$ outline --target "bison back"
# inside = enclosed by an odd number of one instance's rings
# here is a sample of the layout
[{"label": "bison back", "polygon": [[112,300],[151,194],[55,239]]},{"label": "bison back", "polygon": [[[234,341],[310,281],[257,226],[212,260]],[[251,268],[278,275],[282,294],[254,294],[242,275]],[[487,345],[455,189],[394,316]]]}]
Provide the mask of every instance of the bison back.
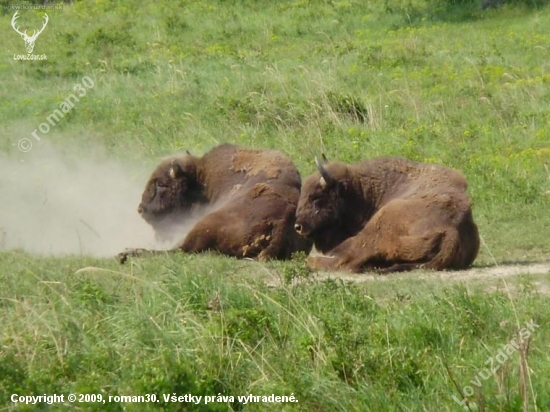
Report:
[{"label": "bison back", "polygon": [[295,165],[288,158],[278,151],[274,150],[261,150],[245,148],[229,144],[225,144],[217,147],[208,152],[203,156],[200,174],[209,199],[213,202],[234,192],[235,186],[263,182],[279,181],[284,184],[300,189],[301,183],[300,175]]}]

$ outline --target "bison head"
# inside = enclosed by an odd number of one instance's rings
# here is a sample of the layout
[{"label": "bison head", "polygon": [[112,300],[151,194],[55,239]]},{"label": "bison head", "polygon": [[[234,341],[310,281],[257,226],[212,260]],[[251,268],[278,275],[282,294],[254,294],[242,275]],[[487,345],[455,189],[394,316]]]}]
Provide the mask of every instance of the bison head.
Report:
[{"label": "bison head", "polygon": [[347,166],[341,163],[323,164],[315,157],[316,164],[319,171],[308,177],[304,182],[296,213],[295,229],[300,235],[313,240],[317,249],[324,253],[331,249],[345,239],[358,231],[360,227],[354,228],[354,219],[351,215],[360,198],[353,187],[352,174]]},{"label": "bison head", "polygon": [[142,199],[138,211],[145,221],[152,225],[157,235],[160,240],[169,240],[177,231],[177,227],[185,224],[185,218],[190,215],[196,207],[203,202],[203,189],[196,176],[196,164],[197,158],[188,155],[184,157],[166,159],[157,167],[150,178],[142,195]]}]

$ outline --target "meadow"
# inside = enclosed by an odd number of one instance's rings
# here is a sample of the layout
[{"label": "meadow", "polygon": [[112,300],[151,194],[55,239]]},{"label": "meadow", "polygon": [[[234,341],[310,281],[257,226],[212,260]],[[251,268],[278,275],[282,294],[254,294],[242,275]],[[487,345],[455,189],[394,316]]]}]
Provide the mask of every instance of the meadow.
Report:
[{"label": "meadow", "polygon": [[[163,156],[185,150],[200,154],[223,142],[280,150],[293,159],[304,177],[315,171],[314,155],[352,163],[368,157],[395,155],[456,168],[466,175],[482,242],[475,269],[548,263],[550,254],[550,13],[543,3],[512,2],[496,9],[481,10],[478,3],[416,0],[330,1],[99,1],[66,2],[61,10],[48,10],[49,25],[37,39],[34,54],[47,54],[47,61],[21,61],[12,56],[24,53],[24,43],[9,25],[15,10],[0,8],[2,36],[0,67],[0,155],[33,164],[16,146],[21,138],[30,138],[33,154],[56,152],[85,159],[98,151],[111,160],[143,170],[134,176],[141,183]],[[156,394],[159,403],[98,402],[39,405],[43,410],[142,410],[467,411],[550,410],[550,302],[550,272],[458,280],[449,275],[418,271],[355,282],[348,279],[318,279],[300,255],[287,262],[252,262],[211,255],[173,255],[133,261],[122,267],[112,257],[34,255],[23,249],[0,251],[0,410],[34,410],[38,407],[12,403],[11,395],[102,394],[102,398]],[[87,76],[94,84],[82,99],[37,142],[31,134]],[[539,327],[486,379],[475,378],[512,339],[520,341],[520,329],[531,320]],[[237,395],[294,396],[299,402],[278,403],[242,402]],[[207,405],[166,401],[162,394],[220,397]],[[44,10],[20,11],[29,27],[41,27]]]}]

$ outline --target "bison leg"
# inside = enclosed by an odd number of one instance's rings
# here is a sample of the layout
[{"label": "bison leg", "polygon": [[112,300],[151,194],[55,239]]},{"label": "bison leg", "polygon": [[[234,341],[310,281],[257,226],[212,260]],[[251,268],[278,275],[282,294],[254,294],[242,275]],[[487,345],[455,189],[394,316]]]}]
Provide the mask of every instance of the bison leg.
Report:
[{"label": "bison leg", "polygon": [[262,260],[285,257],[284,252],[286,244],[290,241],[286,233],[293,228],[292,219],[294,215],[294,209],[290,209],[284,213],[282,217],[266,214],[261,211],[263,205],[259,202],[258,209],[243,216],[243,205],[232,205],[210,214],[197,223],[178,247],[189,254],[209,250],[215,250],[223,254],[240,258],[255,258]]},{"label": "bison leg", "polygon": [[187,253],[197,253],[207,251],[216,251],[223,254],[240,258],[255,258],[272,243],[272,224],[263,222],[259,223],[255,222],[248,216],[243,219],[242,208],[233,207],[220,210],[207,216],[196,224],[177,248]]},{"label": "bison leg", "polygon": [[261,261],[271,259],[286,259],[290,258],[293,252],[305,249],[301,246],[298,233],[294,230],[295,210],[294,205],[289,206],[283,205],[280,207],[287,206],[285,211],[279,218],[278,216],[267,225],[259,226],[270,239],[269,244],[266,244],[264,249],[259,251],[258,258]]},{"label": "bison leg", "polygon": [[415,236],[392,236],[388,235],[377,237],[363,233],[344,242],[331,252],[339,258],[339,264],[342,269],[357,273],[370,269],[382,274],[401,271],[412,270],[424,266],[429,267],[428,263],[437,253],[443,236],[443,232],[435,232],[427,235]]},{"label": "bison leg", "polygon": [[388,273],[394,271],[410,270],[425,265],[435,258],[439,250],[447,230],[440,230],[428,229],[425,224],[421,221],[423,210],[417,211],[412,204],[408,208],[396,203],[396,206],[383,209],[376,214],[358,234],[347,239],[328,253],[335,257],[331,262],[322,264],[325,269],[340,269],[358,273],[368,270],[373,270]]},{"label": "bison leg", "polygon": [[[309,267],[315,270],[344,270],[355,273],[359,273],[363,272],[366,266],[370,266],[366,262],[369,261],[369,257],[365,255],[366,250],[363,250],[361,254],[346,253],[339,253],[339,250],[334,249],[331,256],[323,256],[311,257],[306,260]],[[375,269],[371,264],[371,268]],[[345,243],[349,241],[349,238]]]},{"label": "bison leg", "polygon": [[188,234],[183,241],[178,244],[177,249],[184,251],[186,253],[199,253],[209,251],[215,251],[229,256],[242,257],[242,245],[243,245],[247,226],[241,217],[226,208],[210,214],[198,222]]},{"label": "bison leg", "polygon": [[453,227],[449,229],[431,234],[431,236],[414,237],[408,236],[402,244],[402,255],[404,258],[409,257],[411,261],[416,257],[421,257],[422,261],[402,263],[397,263],[380,271],[381,275],[393,272],[412,270],[418,268],[423,268],[437,270],[442,270],[452,268],[463,268],[455,263],[456,258],[459,253],[460,245],[457,231]]},{"label": "bison leg", "polygon": [[[355,273],[360,273],[368,270],[372,270],[381,274],[413,270],[419,268],[442,269],[442,247],[446,232],[438,231],[427,235],[417,236],[401,236],[376,238],[363,233],[348,239],[331,251],[332,257],[316,257],[308,259],[308,265],[314,269],[329,270],[344,270]],[[374,240],[368,241],[369,238]]]},{"label": "bison leg", "polygon": [[122,252],[117,255],[117,259],[122,265],[126,262],[129,257],[146,257],[153,256],[164,255],[168,253],[178,252],[180,249],[158,250],[151,250],[139,248],[130,248]]},{"label": "bison leg", "polygon": [[420,268],[421,267],[425,266],[424,264],[416,263],[397,263],[388,267],[375,269],[376,272],[381,275],[386,275],[391,273],[408,271]]},{"label": "bison leg", "polygon": [[307,262],[309,267],[315,270],[344,270],[356,273],[361,273],[365,271],[372,271],[382,275],[396,272],[409,271],[418,268],[420,264],[418,263],[397,263],[387,267],[380,267],[380,264],[369,263],[365,263],[362,258],[351,260],[333,257],[328,257],[322,256],[308,258]]}]

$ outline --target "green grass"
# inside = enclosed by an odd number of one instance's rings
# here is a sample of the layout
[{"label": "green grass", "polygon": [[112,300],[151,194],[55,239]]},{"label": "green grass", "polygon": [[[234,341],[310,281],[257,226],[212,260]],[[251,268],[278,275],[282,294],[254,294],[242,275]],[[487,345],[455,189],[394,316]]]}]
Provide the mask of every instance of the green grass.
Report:
[{"label": "green grass", "polygon": [[[139,162],[148,170],[163,156],[185,148],[199,154],[222,142],[282,150],[294,160],[305,177],[315,169],[313,157],[323,152],[330,158],[352,163],[369,156],[396,155],[458,168],[467,176],[476,219],[484,242],[476,266],[548,260],[550,216],[550,63],[548,59],[550,12],[540,4],[514,4],[483,12],[471,2],[414,1],[216,1],[147,3],[130,1],[78,1],[50,14],[49,25],[36,42],[34,54],[47,54],[49,60],[38,62],[14,61],[11,55],[24,53],[23,42],[9,27],[13,10],[0,10],[4,33],[0,71],[0,152],[23,158],[16,141],[31,134],[86,75],[96,82],[74,109],[34,146],[33,153],[48,145],[86,155],[98,147],[123,162]],[[112,395],[171,394],[218,395],[296,395],[299,404],[213,404],[197,406],[176,403],[147,405],[150,409],[189,410],[463,410],[450,398],[473,379],[486,360],[517,334],[517,325],[533,318],[539,325],[528,352],[529,380],[520,374],[520,351],[474,393],[472,410],[521,410],[525,400],[530,410],[550,410],[548,339],[548,298],[534,289],[533,282],[548,282],[548,274],[510,279],[510,294],[501,280],[450,283],[409,274],[356,285],[338,281],[311,281],[303,261],[254,263],[207,255],[158,257],[119,267],[114,260],[79,257],[39,258],[17,251],[0,253],[0,403],[11,409],[10,394],[81,393]],[[42,12],[21,12],[29,27],[40,22]],[[144,405],[111,403],[108,410],[143,410]],[[267,287],[263,278],[280,278],[281,286]],[[212,298],[219,295],[220,305],[207,309]]]},{"label": "green grass", "polygon": [[[480,285],[450,284],[444,281],[398,278],[355,285],[341,281],[310,282],[302,260],[262,264],[210,256],[174,256],[137,261],[122,269],[116,261],[85,258],[37,258],[21,253],[2,253],[0,259],[3,271],[1,384],[5,392],[3,402],[9,405],[8,394],[77,393],[100,394],[104,397],[152,393],[205,396],[271,395],[295,395],[300,403],[284,405],[288,410],[419,410],[458,410],[451,396],[461,399],[453,382],[467,386],[489,358],[517,335],[516,318],[521,324],[531,319],[541,327],[533,333],[529,357],[532,379],[528,383],[528,401],[532,408],[531,390],[536,394],[539,411],[549,408],[546,343],[549,337],[548,298],[529,287],[530,279],[517,279],[522,288],[509,294],[500,280],[501,290],[487,294]],[[483,382],[472,401],[478,404],[479,410],[520,410],[523,401],[519,387],[519,352],[515,352],[496,375]],[[210,410],[281,410],[281,404],[212,403]],[[155,408],[206,410],[205,404],[196,408],[160,402]],[[284,278],[281,286],[267,287],[261,279],[267,275]],[[131,410],[143,410],[143,405],[126,405]],[[298,276],[306,280],[298,284],[290,281]],[[108,404],[113,411],[125,405]]]}]

